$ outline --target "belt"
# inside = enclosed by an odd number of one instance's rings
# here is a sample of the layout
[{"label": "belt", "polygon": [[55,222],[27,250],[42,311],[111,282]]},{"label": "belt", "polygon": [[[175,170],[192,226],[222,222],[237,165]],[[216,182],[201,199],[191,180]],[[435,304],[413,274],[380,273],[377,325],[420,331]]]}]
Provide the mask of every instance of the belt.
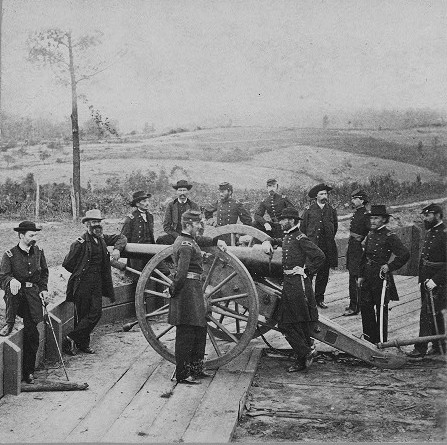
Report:
[{"label": "belt", "polygon": [[350,232],[350,238],[352,238],[357,241],[360,242],[362,242],[364,238],[364,236],[351,231]]},{"label": "belt", "polygon": [[201,280],[201,274],[192,272],[187,272],[186,278],[189,279]]},{"label": "belt", "polygon": [[436,268],[440,268],[446,265],[446,262],[433,262],[429,261],[424,258],[422,260],[423,265],[426,266]]},{"label": "belt", "polygon": [[21,282],[21,284],[27,288],[30,288],[34,286],[35,284],[36,283],[28,282]]},{"label": "belt", "polygon": [[367,258],[366,260],[366,264],[373,266],[381,266],[383,265],[378,262],[374,260]]},{"label": "belt", "polygon": [[282,272],[284,272],[284,275],[291,275],[295,274],[295,271],[291,269],[286,270],[286,269]]}]

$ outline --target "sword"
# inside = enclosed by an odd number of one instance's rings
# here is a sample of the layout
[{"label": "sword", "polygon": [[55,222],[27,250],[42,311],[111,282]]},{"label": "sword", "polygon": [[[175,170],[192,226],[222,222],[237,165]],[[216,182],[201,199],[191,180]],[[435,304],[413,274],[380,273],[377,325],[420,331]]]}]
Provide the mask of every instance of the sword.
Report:
[{"label": "sword", "polygon": [[386,293],[387,283],[387,278],[386,274],[382,275],[380,272],[380,279],[381,277],[383,281],[382,288],[380,306],[380,316],[379,314],[380,320],[380,333],[379,331],[380,338],[380,342],[383,343],[384,341],[384,320],[383,316],[384,312],[384,306]]},{"label": "sword", "polygon": [[[437,321],[435,308],[434,301],[433,291],[430,289],[429,290],[426,286],[426,289],[428,293],[428,298],[430,303],[433,320],[436,335],[440,335],[439,329]],[[440,340],[439,344],[442,355],[446,354],[442,345],[442,343]]]}]

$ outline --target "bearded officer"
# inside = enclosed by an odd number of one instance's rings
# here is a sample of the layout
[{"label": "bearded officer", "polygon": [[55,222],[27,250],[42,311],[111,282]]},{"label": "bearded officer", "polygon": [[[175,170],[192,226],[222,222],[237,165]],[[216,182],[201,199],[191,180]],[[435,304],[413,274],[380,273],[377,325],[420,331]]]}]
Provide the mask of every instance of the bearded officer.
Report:
[{"label": "bearded officer", "polygon": [[23,348],[22,379],[27,383],[34,383],[34,376],[36,357],[39,344],[39,333],[36,325],[43,320],[42,304],[48,303],[48,289],[47,289],[49,273],[44,253],[36,244],[36,236],[41,229],[36,227],[36,223],[29,221],[23,221],[13,230],[18,232],[19,243],[4,254],[0,268],[0,284],[5,293],[5,299],[7,303],[7,324],[2,330],[1,335],[8,335],[12,330],[16,314],[22,317],[24,326],[23,335]]},{"label": "bearded officer", "polygon": [[363,248],[362,243],[369,231],[369,219],[365,205],[368,202],[367,193],[360,189],[355,189],[351,195],[351,204],[354,212],[350,222],[350,233],[346,255],[346,267],[349,273],[349,295],[350,303],[343,314],[345,316],[357,315],[360,310],[360,303],[359,301],[360,289],[357,284],[359,273],[359,268],[363,253]]},{"label": "bearded officer", "polygon": [[[362,291],[360,305],[362,320],[363,331],[365,339],[375,344],[380,341],[387,342],[388,320],[388,304],[390,300],[395,301],[399,300],[392,272],[402,267],[410,259],[410,253],[399,238],[386,227],[391,215],[387,213],[385,205],[372,205],[369,213],[370,225],[371,229],[366,238],[364,251],[360,267],[360,273],[357,284],[362,287]],[[380,316],[381,310],[381,301],[384,279],[388,279],[383,308],[383,321]],[[382,324],[383,340],[380,339],[380,328]],[[391,260],[393,253],[395,257]]]},{"label": "bearded officer", "polygon": [[[154,217],[149,211],[151,194],[143,191],[138,191],[133,193],[132,200],[129,205],[136,208],[132,213],[125,218],[121,232],[127,239],[127,242],[142,244],[155,244],[154,233]],[[135,270],[142,271],[148,260],[140,259],[129,259],[129,266]]]},{"label": "bearded officer", "polygon": [[[285,208],[295,208],[291,201],[284,195],[279,194],[278,191],[279,187],[276,179],[267,179],[267,189],[268,195],[258,206],[254,214],[254,226],[274,238],[281,238],[283,234],[283,231],[279,222],[279,217]],[[264,217],[266,213],[268,214],[270,219],[266,220]]]},{"label": "bearded officer", "polygon": [[[447,244],[447,238],[446,227],[443,221],[443,212],[441,206],[432,203],[424,208],[422,210],[426,232],[419,264],[419,280],[421,295],[421,305],[419,335],[420,337],[441,334],[445,334],[445,327],[443,315],[441,311],[446,308],[446,292],[447,260],[446,256]],[[414,350],[409,353],[410,358],[421,358],[428,354],[446,354],[446,345],[445,340],[432,342],[432,348],[427,351],[428,347],[428,343],[421,343],[415,344]],[[433,299],[433,308],[430,299],[430,291]],[[437,326],[438,332],[435,331]]]},{"label": "bearded officer", "polygon": [[203,272],[203,260],[200,246],[204,247],[217,245],[225,251],[226,245],[224,241],[202,236],[203,230],[203,224],[201,220],[201,211],[185,211],[181,217],[182,231],[173,244],[173,258],[176,269],[176,274],[170,287],[169,292],[171,296],[169,307],[168,322],[176,327],[175,353],[176,363],[176,368],[175,372],[177,383],[184,384],[200,383],[195,379],[210,376],[202,370],[205,351],[207,330],[206,313],[206,307],[203,294],[201,276]]},{"label": "bearded officer", "polygon": [[106,246],[113,246],[113,250],[110,256],[115,260],[120,259],[120,253],[125,247],[127,243],[126,237],[121,234],[107,235],[103,233],[101,212],[97,208],[86,212],[81,221],[86,227],[87,231],[71,245],[70,250],[63,262],[62,266],[71,273],[67,286],[66,295],[66,301],[74,303],[74,328],[63,340],[63,350],[70,355],[75,355],[77,349],[85,353],[91,354],[95,352],[90,346],[90,335],[102,316],[102,297],[104,296],[114,301],[114,295],[109,254]]},{"label": "bearded officer", "polygon": [[285,208],[279,218],[280,223],[284,231],[284,239],[271,239],[262,243],[265,253],[270,253],[273,245],[282,245],[282,263],[284,271],[284,278],[282,294],[279,306],[279,318],[278,327],[296,354],[296,363],[289,368],[288,372],[302,371],[309,367],[313,359],[314,351],[312,347],[311,330],[312,324],[318,321],[318,312],[312,286],[311,277],[325,261],[325,255],[321,249],[299,230],[299,222],[300,218],[297,210],[293,208]]}]

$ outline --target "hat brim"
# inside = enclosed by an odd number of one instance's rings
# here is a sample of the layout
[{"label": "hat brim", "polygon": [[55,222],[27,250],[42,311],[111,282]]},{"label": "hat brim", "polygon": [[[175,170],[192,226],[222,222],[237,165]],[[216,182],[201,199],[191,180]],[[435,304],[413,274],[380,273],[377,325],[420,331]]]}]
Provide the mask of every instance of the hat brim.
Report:
[{"label": "hat brim", "polygon": [[193,186],[189,184],[187,185],[183,185],[185,186],[181,185],[181,186],[174,185],[172,186],[176,191],[179,188],[187,188],[185,189],[190,190],[192,187]]},{"label": "hat brim", "polygon": [[84,223],[88,221],[95,220],[101,220],[101,221],[105,219],[106,218],[90,217],[84,217],[81,219],[81,223]]},{"label": "hat brim", "polygon": [[139,202],[143,200],[151,197],[153,195],[151,194],[147,194],[147,195],[140,197],[129,202],[128,201],[128,205],[132,206],[133,207]]},{"label": "hat brim", "polygon": [[317,197],[317,194],[321,191],[325,191],[329,192],[329,191],[333,190],[333,188],[329,186],[327,186],[323,188],[317,187],[313,188],[309,191],[308,196],[313,199]]},{"label": "hat brim", "polygon": [[25,228],[17,227],[12,229],[15,231],[18,232],[37,231],[41,231],[42,229],[36,227],[34,228]]}]

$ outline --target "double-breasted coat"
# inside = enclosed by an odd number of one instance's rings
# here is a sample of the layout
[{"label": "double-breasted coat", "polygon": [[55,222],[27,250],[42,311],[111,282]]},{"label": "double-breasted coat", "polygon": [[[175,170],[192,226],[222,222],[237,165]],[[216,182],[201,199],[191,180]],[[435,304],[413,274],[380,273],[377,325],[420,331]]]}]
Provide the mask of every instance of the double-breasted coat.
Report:
[{"label": "double-breasted coat", "polygon": [[181,217],[184,212],[188,210],[200,210],[199,205],[187,198],[186,203],[182,203],[176,198],[169,203],[166,209],[163,222],[163,229],[166,234],[171,235],[175,239],[181,232]]},{"label": "double-breasted coat", "polygon": [[360,265],[363,254],[363,247],[362,242],[368,234],[370,225],[365,206],[361,206],[355,210],[350,222],[350,236],[348,240],[348,245],[346,255],[346,267],[350,274],[353,275],[358,276],[360,271]]}]

